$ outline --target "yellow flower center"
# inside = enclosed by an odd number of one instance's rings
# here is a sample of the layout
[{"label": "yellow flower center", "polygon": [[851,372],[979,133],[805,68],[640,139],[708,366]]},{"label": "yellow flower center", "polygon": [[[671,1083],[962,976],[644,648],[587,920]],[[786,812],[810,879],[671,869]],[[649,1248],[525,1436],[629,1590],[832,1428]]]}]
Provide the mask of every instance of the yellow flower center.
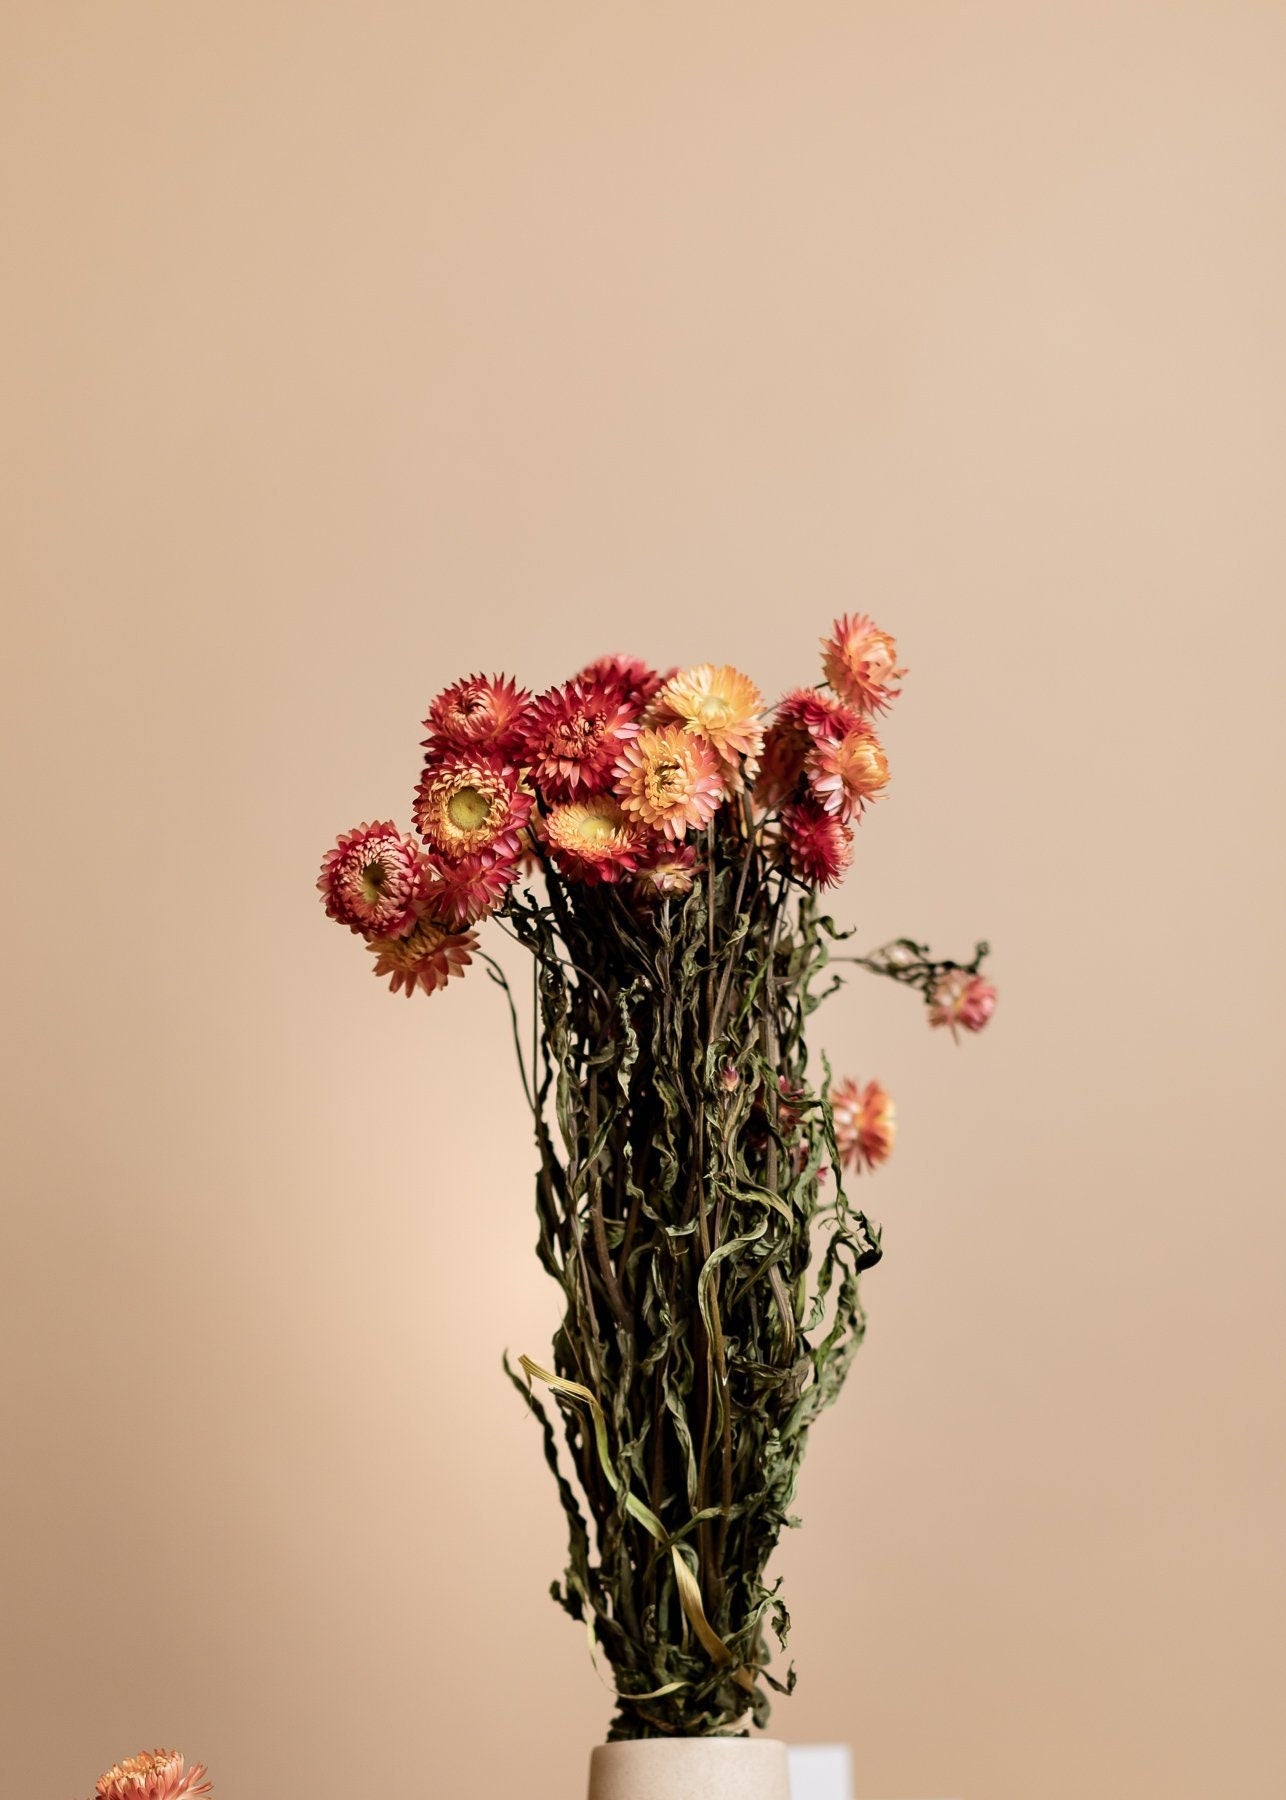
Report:
[{"label": "yellow flower center", "polygon": [[696,716],[701,723],[718,728],[732,715],[732,709],[728,702],[718,695],[710,694],[700,700],[696,709]]},{"label": "yellow flower center", "polygon": [[648,797],[655,805],[668,806],[682,798],[684,785],[683,776],[683,766],[679,760],[671,757],[658,759],[648,771],[647,782]]},{"label": "yellow flower center", "polygon": [[449,821],[458,829],[465,832],[477,830],[486,824],[491,814],[491,803],[487,795],[480,789],[474,786],[464,786],[454,792],[447,803],[446,811]]},{"label": "yellow flower center", "polygon": [[363,867],[360,878],[362,895],[368,904],[374,904],[381,898],[388,873],[381,861],[372,861]]}]

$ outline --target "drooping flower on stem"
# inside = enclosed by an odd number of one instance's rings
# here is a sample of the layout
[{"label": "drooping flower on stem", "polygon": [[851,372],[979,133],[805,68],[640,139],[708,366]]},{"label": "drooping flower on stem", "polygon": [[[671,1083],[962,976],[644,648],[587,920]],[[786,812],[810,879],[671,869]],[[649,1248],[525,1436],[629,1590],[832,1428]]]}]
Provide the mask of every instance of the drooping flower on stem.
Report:
[{"label": "drooping flower on stem", "polygon": [[423,916],[408,935],[400,938],[376,938],[368,945],[376,959],[373,971],[377,977],[390,976],[389,986],[392,993],[403,992],[409,997],[418,989],[429,995],[444,987],[453,976],[463,974],[478,944],[477,934],[468,930],[458,933]]},{"label": "drooping flower on stem", "polygon": [[842,1166],[856,1173],[863,1168],[872,1169],[887,1160],[892,1151],[896,1135],[895,1105],[885,1089],[876,1081],[868,1082],[864,1088],[851,1078],[844,1078],[832,1091],[830,1097],[837,1146]]},{"label": "drooping flower on stem", "polygon": [[939,978],[929,993],[929,1021],[931,1026],[949,1028],[955,1036],[961,1029],[973,1033],[982,1030],[992,1015],[997,1001],[997,989],[981,976],[964,969],[950,969]]},{"label": "drooping flower on stem", "polygon": [[339,837],[335,846],[325,854],[317,884],[328,916],[364,936],[397,936],[412,927],[425,894],[427,879],[423,853],[392,821],[363,824]]}]

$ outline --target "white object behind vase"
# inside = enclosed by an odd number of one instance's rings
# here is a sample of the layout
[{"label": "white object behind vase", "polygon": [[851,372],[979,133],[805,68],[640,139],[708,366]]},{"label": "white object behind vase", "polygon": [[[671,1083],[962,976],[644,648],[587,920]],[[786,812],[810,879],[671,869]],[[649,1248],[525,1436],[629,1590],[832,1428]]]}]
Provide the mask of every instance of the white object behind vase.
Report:
[{"label": "white object behind vase", "polygon": [[788,1750],[791,1800],[853,1800],[852,1766],[851,1753],[848,1745],[791,1745]]},{"label": "white object behind vase", "polygon": [[840,1744],[809,1744],[788,1746],[791,1800],[852,1800],[852,1767],[849,1746]]},{"label": "white object behind vase", "polygon": [[599,1746],[593,1750],[590,1763],[589,1800],[790,1800],[790,1782],[785,1744],[775,1740],[673,1738],[632,1740]]}]

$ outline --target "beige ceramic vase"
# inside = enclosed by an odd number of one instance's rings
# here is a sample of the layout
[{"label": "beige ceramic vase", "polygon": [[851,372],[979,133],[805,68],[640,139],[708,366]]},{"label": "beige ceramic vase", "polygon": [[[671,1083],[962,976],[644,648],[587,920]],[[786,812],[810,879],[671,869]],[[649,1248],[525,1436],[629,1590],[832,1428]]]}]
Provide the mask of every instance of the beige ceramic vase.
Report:
[{"label": "beige ceramic vase", "polygon": [[600,1746],[591,1753],[588,1800],[791,1800],[786,1746],[780,1741],[695,1737],[629,1740]]}]

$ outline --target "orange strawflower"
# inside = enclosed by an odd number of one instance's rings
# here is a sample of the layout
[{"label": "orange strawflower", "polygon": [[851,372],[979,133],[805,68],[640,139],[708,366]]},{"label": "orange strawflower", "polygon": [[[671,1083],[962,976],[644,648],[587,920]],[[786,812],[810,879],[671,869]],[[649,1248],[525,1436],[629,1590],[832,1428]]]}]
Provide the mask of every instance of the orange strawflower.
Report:
[{"label": "orange strawflower", "polygon": [[453,976],[463,974],[479,941],[472,931],[456,932],[422,917],[407,936],[400,938],[376,938],[368,946],[376,958],[373,971],[377,977],[390,976],[389,989],[395,993],[402,991],[409,997],[418,989],[430,994],[444,987]]},{"label": "orange strawflower", "polygon": [[212,1794],[213,1789],[204,1766],[198,1763],[186,1770],[181,1753],[159,1749],[132,1757],[116,1765],[99,1778],[96,1787],[97,1800],[190,1800]]},{"label": "orange strawflower", "polygon": [[822,640],[823,668],[826,678],[839,696],[863,713],[878,713],[901,691],[895,684],[907,671],[897,666],[896,640],[878,628],[866,614],[853,614],[836,619],[832,636]]},{"label": "orange strawflower", "polygon": [[656,729],[646,728],[624,747],[615,767],[616,791],[623,808],[651,830],[663,832],[668,839],[681,839],[689,829],[700,829],[713,818],[725,796],[718,758],[706,738],[673,724]]},{"label": "orange strawflower", "polygon": [[831,1091],[830,1099],[841,1165],[859,1173],[863,1167],[872,1169],[887,1160],[892,1151],[896,1136],[895,1103],[878,1082],[872,1080],[863,1088],[851,1078],[846,1078]]},{"label": "orange strawflower", "polygon": [[811,787],[827,811],[846,819],[854,809],[860,813],[866,801],[877,796],[889,781],[888,759],[880,741],[870,726],[862,722],[838,741],[827,739],[817,745],[812,756]]},{"label": "orange strawflower", "polygon": [[643,834],[638,822],[627,814],[613,795],[600,793],[584,800],[569,802],[553,807],[542,822],[542,832],[557,866],[568,878],[594,883],[613,883],[634,870],[643,846]]},{"label": "orange strawflower", "polygon": [[732,666],[703,663],[672,676],[658,692],[648,712],[649,725],[681,724],[687,732],[701,734],[712,747],[722,764],[728,791],[738,791],[742,776],[741,759],[752,777],[764,740],[763,696],[751,679]]}]

